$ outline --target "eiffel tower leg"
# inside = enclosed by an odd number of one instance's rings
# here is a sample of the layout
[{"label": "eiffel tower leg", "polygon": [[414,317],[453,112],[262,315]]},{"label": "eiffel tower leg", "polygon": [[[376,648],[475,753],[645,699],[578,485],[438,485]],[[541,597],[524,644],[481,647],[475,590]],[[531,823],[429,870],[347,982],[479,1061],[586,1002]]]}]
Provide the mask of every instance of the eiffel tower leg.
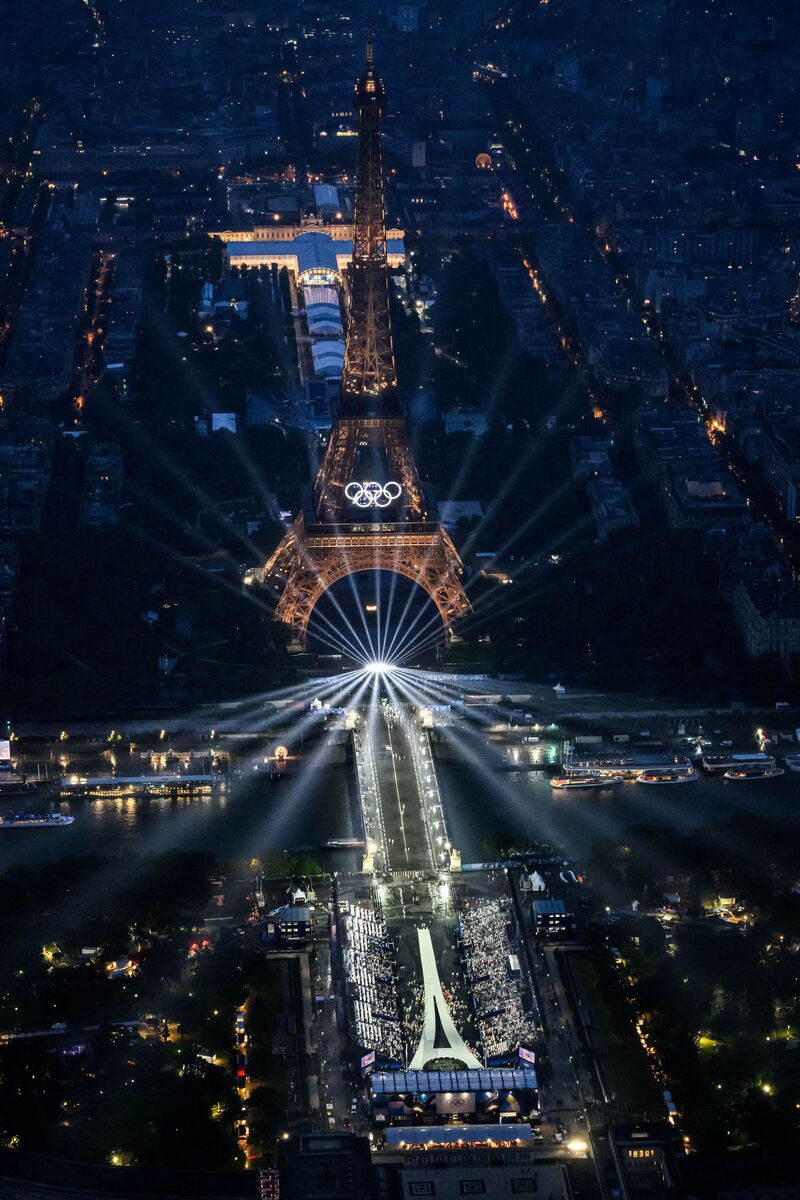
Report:
[{"label": "eiffel tower leg", "polygon": [[349,548],[334,544],[321,547],[307,546],[301,520],[292,526],[264,569],[264,579],[283,589],[276,611],[276,617],[291,628],[299,642],[304,644],[313,610],[323,593],[346,576],[372,571],[384,571],[405,577],[423,589],[436,606],[448,637],[453,621],[470,609],[457,572],[458,556],[447,535],[440,529],[421,545],[402,547],[381,543],[380,536],[365,538],[361,545]]}]

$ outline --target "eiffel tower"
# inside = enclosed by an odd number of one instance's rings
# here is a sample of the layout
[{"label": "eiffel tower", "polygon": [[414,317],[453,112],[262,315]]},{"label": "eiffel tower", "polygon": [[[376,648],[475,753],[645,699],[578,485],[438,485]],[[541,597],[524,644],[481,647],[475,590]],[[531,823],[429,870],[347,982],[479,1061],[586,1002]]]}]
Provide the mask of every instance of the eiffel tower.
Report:
[{"label": "eiffel tower", "polygon": [[370,38],[365,69],[356,81],[354,105],[359,118],[359,134],[348,325],[339,405],[319,472],[304,506],[259,576],[281,592],[275,616],[291,628],[297,641],[303,645],[314,606],[325,591],[345,576],[367,571],[385,571],[400,574],[420,585],[435,603],[448,632],[454,619],[468,612],[469,605],[460,580],[462,564],[450,537],[440,524],[434,500],[421,481],[411,450],[397,385],[389,306],[382,153],[380,128],[386,101],[384,83],[375,70]]}]

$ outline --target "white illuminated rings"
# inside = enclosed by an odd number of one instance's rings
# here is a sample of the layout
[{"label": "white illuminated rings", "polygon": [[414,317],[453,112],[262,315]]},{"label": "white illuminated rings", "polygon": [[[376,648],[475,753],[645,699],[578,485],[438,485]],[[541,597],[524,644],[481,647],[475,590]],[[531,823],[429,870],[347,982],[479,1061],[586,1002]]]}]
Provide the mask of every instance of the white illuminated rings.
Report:
[{"label": "white illuminated rings", "polygon": [[383,484],[373,481],[362,483],[358,481],[352,481],[345,487],[345,494],[348,500],[357,506],[364,509],[373,507],[386,508],[400,497],[402,490],[401,485],[393,480]]}]

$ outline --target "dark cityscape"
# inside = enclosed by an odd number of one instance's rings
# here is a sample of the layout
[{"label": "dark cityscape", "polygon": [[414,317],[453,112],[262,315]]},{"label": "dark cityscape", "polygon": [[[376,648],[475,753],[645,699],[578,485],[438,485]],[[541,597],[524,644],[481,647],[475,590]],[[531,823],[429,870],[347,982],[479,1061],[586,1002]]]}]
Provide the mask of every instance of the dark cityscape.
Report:
[{"label": "dark cityscape", "polygon": [[535,1195],[542,1200],[796,1200],[800,1192],[800,6],[787,0],[286,0],[32,0],[2,7],[0,91],[0,1200],[398,1200]]}]

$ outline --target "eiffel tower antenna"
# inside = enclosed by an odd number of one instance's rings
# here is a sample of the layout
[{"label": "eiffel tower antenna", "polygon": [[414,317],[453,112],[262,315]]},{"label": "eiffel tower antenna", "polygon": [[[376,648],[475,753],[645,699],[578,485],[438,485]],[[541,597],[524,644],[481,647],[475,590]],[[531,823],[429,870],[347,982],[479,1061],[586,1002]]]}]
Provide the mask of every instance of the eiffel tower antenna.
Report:
[{"label": "eiffel tower antenna", "polygon": [[367,406],[376,412],[396,409],[397,389],[388,293],[383,164],[381,125],[386,103],[384,83],[374,68],[371,29],[367,41],[367,63],[355,84],[354,106],[359,118],[359,139],[354,212],[353,249],[350,273],[351,297],[341,389],[341,413],[363,413]]}]

